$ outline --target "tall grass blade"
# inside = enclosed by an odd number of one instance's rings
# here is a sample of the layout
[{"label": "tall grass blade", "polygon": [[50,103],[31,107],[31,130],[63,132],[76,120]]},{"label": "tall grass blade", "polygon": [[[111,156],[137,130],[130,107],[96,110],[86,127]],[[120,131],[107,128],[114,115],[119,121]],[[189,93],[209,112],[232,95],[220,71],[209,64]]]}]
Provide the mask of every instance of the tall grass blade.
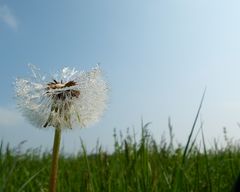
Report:
[{"label": "tall grass blade", "polygon": [[[200,113],[202,106],[206,91],[206,87],[205,89],[202,96],[199,107],[192,126],[186,145],[184,149],[184,152],[182,158],[182,163],[178,165],[179,167],[177,169],[176,173],[176,177],[173,184],[173,191],[176,192],[180,192],[184,191],[183,188],[183,180],[185,176],[183,169],[185,169],[185,163],[187,156],[188,151],[189,153],[189,146],[191,150],[192,146],[190,142],[191,141],[194,130]],[[193,142],[195,142],[194,140]]]},{"label": "tall grass blade", "polygon": [[33,175],[21,186],[17,192],[21,192],[27,185],[29,183],[41,172],[47,167],[45,167],[43,168],[38,171]]},{"label": "tall grass blade", "polygon": [[202,106],[206,91],[206,87],[202,96],[200,104],[196,115],[192,126],[190,134],[189,134],[186,146],[184,150],[182,162],[182,164],[185,164],[186,156],[190,143],[192,136],[193,133],[198,119]]}]

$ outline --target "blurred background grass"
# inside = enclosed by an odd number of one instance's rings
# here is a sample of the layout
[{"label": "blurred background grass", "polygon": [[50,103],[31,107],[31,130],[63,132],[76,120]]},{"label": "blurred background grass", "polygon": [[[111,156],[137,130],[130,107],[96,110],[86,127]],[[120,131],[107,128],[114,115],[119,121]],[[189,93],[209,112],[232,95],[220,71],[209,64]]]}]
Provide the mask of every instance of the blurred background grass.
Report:
[{"label": "blurred background grass", "polygon": [[[225,147],[218,146],[216,141],[215,146],[210,149],[206,149],[203,132],[200,127],[201,141],[198,145],[193,137],[187,146],[174,146],[171,142],[173,138],[167,143],[164,137],[158,144],[151,135],[148,128],[149,124],[142,124],[142,132],[140,140],[136,140],[136,136],[127,132],[124,137],[122,133],[118,134],[114,130],[114,151],[110,154],[103,150],[101,146],[97,144],[95,150],[91,152],[87,152],[83,143],[77,155],[60,155],[59,166],[58,191],[104,191],[108,192],[126,191],[130,192],[163,191],[230,191],[234,182],[240,170],[240,147],[228,139],[226,128],[224,133],[227,144]],[[31,149],[21,154],[21,146],[24,142],[15,148],[10,148],[8,144],[5,148],[2,140],[0,147],[0,191],[4,192],[9,191],[48,191],[49,172],[51,161],[51,152],[43,152],[41,148]],[[173,137],[172,129],[170,119],[169,124],[170,137]]]}]

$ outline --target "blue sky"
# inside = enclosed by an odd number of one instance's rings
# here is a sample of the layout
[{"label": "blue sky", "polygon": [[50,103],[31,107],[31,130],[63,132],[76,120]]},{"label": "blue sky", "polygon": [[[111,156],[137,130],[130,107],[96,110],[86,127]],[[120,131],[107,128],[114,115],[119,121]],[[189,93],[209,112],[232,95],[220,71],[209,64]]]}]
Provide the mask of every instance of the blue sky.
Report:
[{"label": "blue sky", "polygon": [[239,12],[240,2],[236,0],[225,1],[221,0],[210,1],[206,0],[175,0],[165,1],[161,0],[145,1],[141,0],[101,1],[81,1],[77,0],[65,1],[8,1],[0,0],[0,63],[1,67],[0,86],[1,90],[0,109],[0,138],[14,146],[23,140],[27,140],[26,147],[38,147],[51,148],[53,136],[53,131],[34,128],[23,118],[16,108],[13,83],[16,77],[26,77],[31,74],[26,64],[31,63],[37,65],[43,73],[51,74],[66,66],[73,67],[80,70],[89,70],[99,62],[110,87],[108,108],[100,122],[93,126],[85,129],[77,129],[63,133],[62,143],[67,151],[71,152],[77,150],[80,146],[80,136],[89,150],[93,149],[98,139],[104,148],[110,151],[113,145],[113,129],[125,131],[127,127],[134,128],[138,135],[140,131],[141,116],[145,122],[152,122],[149,129],[158,142],[163,134],[168,135],[167,119],[171,115],[175,138],[175,143],[180,142],[184,144],[191,128],[204,88],[207,87],[207,92],[200,118],[204,124],[204,129],[207,140],[211,146],[215,137],[219,142],[223,140],[222,128],[226,126],[229,136],[239,140],[240,128],[236,125],[240,120],[240,35]]}]

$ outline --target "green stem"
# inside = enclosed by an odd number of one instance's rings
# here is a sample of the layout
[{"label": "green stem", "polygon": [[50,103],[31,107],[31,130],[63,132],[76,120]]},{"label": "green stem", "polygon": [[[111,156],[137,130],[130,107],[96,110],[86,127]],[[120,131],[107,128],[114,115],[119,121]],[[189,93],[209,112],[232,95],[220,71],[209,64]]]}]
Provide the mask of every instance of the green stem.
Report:
[{"label": "green stem", "polygon": [[61,129],[57,127],[55,130],[54,142],[53,147],[52,158],[52,162],[51,173],[49,187],[49,192],[56,192],[57,177],[58,165],[59,151],[61,136]]}]

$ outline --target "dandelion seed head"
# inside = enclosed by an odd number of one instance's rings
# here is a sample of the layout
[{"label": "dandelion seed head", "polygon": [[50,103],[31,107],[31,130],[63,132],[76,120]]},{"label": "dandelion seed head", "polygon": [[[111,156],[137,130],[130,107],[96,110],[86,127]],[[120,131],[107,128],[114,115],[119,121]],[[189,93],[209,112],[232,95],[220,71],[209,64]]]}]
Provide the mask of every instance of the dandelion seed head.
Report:
[{"label": "dandelion seed head", "polygon": [[45,76],[40,75],[39,70],[33,65],[29,65],[33,75],[30,80],[20,78],[16,79],[15,86],[16,98],[18,106],[22,113],[30,122],[32,124],[37,127],[48,127],[50,126],[63,128],[72,128],[78,126],[85,127],[98,121],[106,107],[107,93],[107,85],[102,76],[102,72],[98,66],[88,72],[80,71],[68,68],[63,68],[60,72],[55,74],[52,79]]}]

